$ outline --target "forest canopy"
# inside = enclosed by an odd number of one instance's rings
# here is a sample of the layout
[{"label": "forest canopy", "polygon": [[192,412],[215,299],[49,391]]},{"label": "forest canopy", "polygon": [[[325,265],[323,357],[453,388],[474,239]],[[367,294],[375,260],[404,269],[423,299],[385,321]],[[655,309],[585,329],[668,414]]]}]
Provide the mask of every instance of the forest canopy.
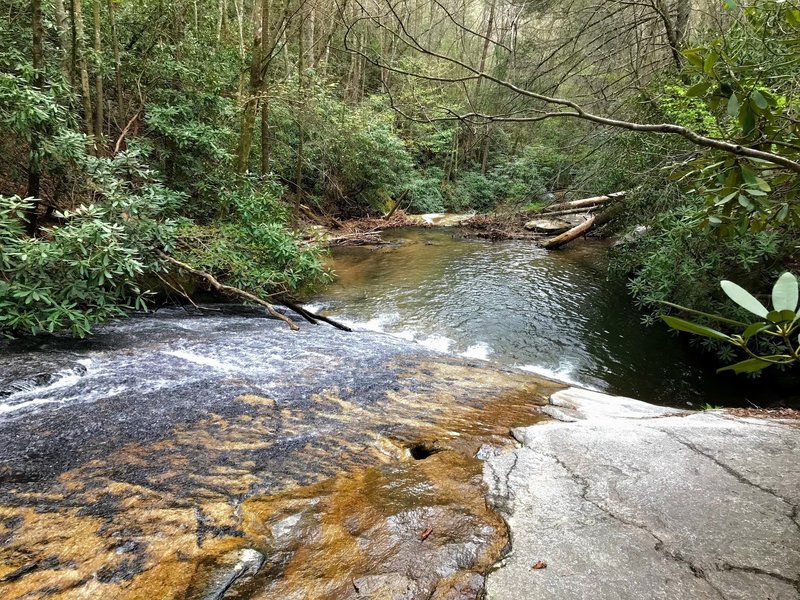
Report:
[{"label": "forest canopy", "polygon": [[167,284],[181,292],[166,255],[213,274],[222,282],[268,299],[293,296],[327,279],[319,244],[305,231],[308,220],[384,214],[399,202],[408,212],[533,211],[551,201],[553,191],[571,196],[628,191],[618,231],[637,230],[616,252],[615,268],[651,319],[665,300],[712,311],[722,302],[718,280],[738,280],[754,291],[766,290],[780,272],[797,267],[800,219],[800,122],[798,111],[800,8],[792,1],[644,0],[557,1],[495,0],[0,0],[0,330],[9,333],[69,330],[82,336],[96,323],[145,306],[151,288]]}]

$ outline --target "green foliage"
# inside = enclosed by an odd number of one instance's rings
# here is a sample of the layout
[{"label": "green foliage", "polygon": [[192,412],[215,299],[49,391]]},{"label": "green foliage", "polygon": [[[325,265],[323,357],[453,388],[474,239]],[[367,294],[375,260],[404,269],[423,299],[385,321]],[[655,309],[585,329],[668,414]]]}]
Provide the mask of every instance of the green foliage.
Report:
[{"label": "green foliage", "polygon": [[218,220],[205,225],[199,225],[186,221],[179,226],[176,255],[196,268],[216,274],[224,283],[244,289],[262,297],[278,294],[302,291],[310,286],[328,281],[329,276],[322,263],[320,253],[314,246],[303,241],[298,234],[288,229],[287,222],[289,211],[279,200],[284,190],[276,184],[269,184],[259,191],[248,187],[232,197],[233,218],[226,220]]},{"label": "green foliage", "polygon": [[307,98],[301,110],[295,107],[297,90],[294,82],[277,87],[270,108],[270,130],[274,141],[272,147],[272,170],[282,180],[295,182],[297,154],[301,132],[303,137],[303,157],[301,171],[303,188],[323,208],[348,214],[372,210],[383,211],[388,198],[397,196],[406,189],[413,170],[413,161],[403,141],[394,133],[394,115],[377,98],[354,107],[337,98],[332,89],[319,80],[308,81]]},{"label": "green foliage", "polygon": [[439,213],[445,211],[444,201],[442,193],[442,180],[444,176],[444,172],[440,169],[436,167],[432,167],[409,180],[408,187],[409,207],[411,212],[423,214],[428,213]]},{"label": "green foliage", "polygon": [[666,83],[661,89],[661,93],[653,101],[657,110],[664,116],[665,120],[691,129],[699,134],[714,137],[722,136],[716,117],[706,102],[702,99],[697,97],[693,88],[687,88],[683,85]]},{"label": "green foliage", "polygon": [[[686,74],[693,82],[685,92],[685,97],[701,100],[717,123],[713,132],[736,144],[759,147],[795,162],[800,158],[800,125],[797,103],[789,100],[795,93],[796,80],[784,74],[800,69],[800,55],[797,51],[797,39],[800,34],[800,11],[792,5],[762,1],[735,11],[737,18],[727,34],[684,53],[689,63]],[[683,170],[675,175],[683,178],[706,198],[703,222],[725,234],[748,228],[759,230],[785,224],[800,228],[800,176],[765,160],[706,152],[686,162]]]},{"label": "green foliage", "polygon": [[521,155],[495,167],[489,172],[488,177],[491,182],[492,195],[501,201],[516,205],[524,205],[537,200],[542,200],[547,192],[546,182],[554,178],[558,159],[539,146],[528,146],[523,151]]},{"label": "green foliage", "polygon": [[205,93],[175,93],[164,90],[161,94],[161,103],[148,104],[145,120],[147,125],[146,138],[139,138],[133,145],[147,151],[152,162],[166,180],[192,197],[193,201],[187,205],[187,215],[203,218],[215,217],[220,210],[225,210],[226,196],[231,186],[236,185],[232,180],[232,155],[230,150],[235,143],[235,114],[233,103],[228,99]]},{"label": "green foliage", "polygon": [[683,196],[677,188],[662,188],[638,189],[631,193],[626,201],[632,213],[629,217],[632,224],[646,215],[647,228],[640,237],[632,239],[619,247],[615,253],[615,270],[630,277],[629,287],[635,300],[642,308],[655,309],[658,302],[670,301],[711,310],[719,309],[719,299],[716,293],[716,282],[726,277],[745,279],[755,286],[763,285],[764,274],[776,263],[793,251],[791,236],[783,232],[767,231],[746,231],[736,236],[721,238],[710,231],[699,229],[694,216],[704,200]]},{"label": "green foliage", "polygon": [[490,179],[475,171],[466,171],[457,179],[453,182],[444,183],[445,208],[451,212],[463,212],[469,209],[475,209],[485,211],[493,207],[496,201],[495,193],[496,189]]},{"label": "green foliage", "polygon": [[166,232],[149,223],[150,236],[145,236],[138,226],[130,225],[131,221],[146,219],[139,213],[132,213],[127,221],[117,220],[115,213],[124,208],[135,210],[136,203],[109,203],[88,205],[63,213],[64,225],[51,228],[48,238],[28,238],[22,233],[21,218],[29,203],[17,197],[0,197],[0,331],[7,334],[51,332],[65,330],[82,337],[90,332],[92,325],[117,317],[134,308],[145,309],[144,295],[135,282],[146,269],[158,270],[151,255],[152,235],[164,236]]},{"label": "green foliage", "polygon": [[[736,373],[755,373],[774,365],[792,365],[800,363],[800,335],[797,335],[797,345],[794,338],[800,328],[800,313],[798,309],[798,280],[792,273],[784,272],[773,285],[771,297],[772,310],[768,309],[764,304],[742,287],[730,281],[723,280],[720,285],[727,296],[743,309],[760,319],[756,321],[744,322],[668,303],[667,304],[682,311],[692,313],[709,320],[738,327],[741,333],[730,335],[705,325],[673,316],[665,315],[661,318],[674,329],[728,343],[743,350],[750,358],[722,368],[718,371],[732,371]],[[766,338],[766,343],[759,343]]]}]

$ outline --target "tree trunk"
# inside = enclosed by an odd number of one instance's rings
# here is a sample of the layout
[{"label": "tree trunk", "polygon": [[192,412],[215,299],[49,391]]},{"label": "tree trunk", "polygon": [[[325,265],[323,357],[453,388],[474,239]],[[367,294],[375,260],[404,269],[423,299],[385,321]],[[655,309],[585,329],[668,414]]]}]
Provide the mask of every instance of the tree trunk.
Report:
[{"label": "tree trunk", "polygon": [[71,80],[72,76],[70,69],[70,54],[71,54],[69,38],[69,28],[68,19],[64,3],[64,0],[54,0],[54,7],[56,27],[58,35],[60,49],[62,53],[62,57],[60,63],[60,67],[66,80]]},{"label": "tree trunk", "polygon": [[276,40],[272,33],[271,20],[271,0],[262,0],[261,24],[262,28],[262,55],[259,67],[259,90],[261,94],[261,156],[260,173],[262,177],[266,177],[270,171],[270,141],[269,118],[269,100],[267,96],[267,83],[269,75],[269,63],[276,46]]},{"label": "tree trunk", "polygon": [[[297,116],[298,121],[299,137],[295,168],[295,183],[296,201],[298,205],[302,202],[302,177],[304,153],[304,132],[302,119],[303,119],[304,112],[301,107]],[[304,15],[300,15],[298,38],[298,94],[302,107],[304,94],[304,46],[303,42],[304,34]]]},{"label": "tree trunk", "polygon": [[679,47],[683,46],[687,34],[691,8],[691,0],[677,0],[676,14],[675,33],[676,42]]},{"label": "tree trunk", "polygon": [[[40,133],[35,127],[31,134],[31,140],[29,150],[29,157],[27,191],[26,195],[32,199],[30,206],[26,213],[26,230],[30,236],[35,236],[37,229],[41,171],[40,158]],[[32,31],[32,57],[34,72],[34,85],[41,90],[44,86],[43,31],[41,0],[31,0]]]},{"label": "tree trunk", "polygon": [[100,66],[102,53],[100,0],[93,0],[94,51],[96,60],[98,64],[95,65],[95,120],[94,131],[98,156],[104,154],[105,149],[103,140],[104,138],[104,102],[103,79]]},{"label": "tree trunk", "polygon": [[219,0],[218,7],[217,36],[216,36],[218,45],[221,42],[226,29],[227,15],[227,0]]},{"label": "tree trunk", "polygon": [[84,127],[87,135],[92,135],[94,127],[92,104],[88,70],[86,60],[85,38],[81,0],[72,0],[72,11],[74,38],[74,50],[80,77],[81,97],[84,114]]},{"label": "tree trunk", "polygon": [[108,0],[108,6],[112,37],[112,41],[115,67],[115,78],[118,126],[122,126],[122,124],[125,120],[125,115],[123,90],[121,76],[121,59],[117,29],[116,24],[116,18],[114,4],[115,0]]},{"label": "tree trunk", "polygon": [[577,226],[561,234],[550,239],[542,245],[545,249],[555,250],[583,235],[593,228],[605,224],[617,216],[622,212],[622,204],[618,204],[609,208],[597,215],[593,215],[585,221]]},{"label": "tree trunk", "polygon": [[680,52],[680,45],[676,31],[676,27],[672,20],[668,7],[665,0],[653,0],[653,6],[661,19],[674,64],[679,71],[683,66],[683,58]]},{"label": "tree trunk", "polygon": [[572,201],[553,204],[547,207],[547,213],[557,211],[591,207],[606,203],[615,200],[624,198],[627,193],[623,191],[609,194],[591,197]]},{"label": "tree trunk", "polygon": [[[494,23],[496,2],[493,0],[490,6],[486,30],[479,66],[479,73],[485,73],[487,60]],[[481,174],[485,175],[487,171],[489,154],[490,140],[490,124],[485,125],[481,154]],[[479,77],[476,83],[476,101],[485,106],[485,112],[489,112],[486,104],[480,96],[481,86],[483,78]]]},{"label": "tree trunk", "polygon": [[268,0],[256,0],[253,10],[253,36],[252,55],[250,67],[250,90],[245,103],[241,124],[241,130],[237,152],[237,158],[236,169],[237,173],[242,174],[247,170],[252,144],[259,93],[261,89],[261,71],[263,31],[264,25],[262,21],[263,12],[261,8],[263,3],[267,4]]}]

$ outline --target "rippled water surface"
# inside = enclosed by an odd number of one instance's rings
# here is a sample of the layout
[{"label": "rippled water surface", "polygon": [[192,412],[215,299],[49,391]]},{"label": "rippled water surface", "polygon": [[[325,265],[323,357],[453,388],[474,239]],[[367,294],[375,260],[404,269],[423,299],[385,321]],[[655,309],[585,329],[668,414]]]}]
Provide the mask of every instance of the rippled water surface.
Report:
[{"label": "rippled water surface", "polygon": [[720,378],[710,368],[697,365],[697,356],[662,326],[644,327],[622,284],[606,279],[608,244],[588,241],[558,252],[547,252],[525,241],[463,240],[454,229],[409,229],[386,232],[383,237],[398,244],[376,248],[342,248],[335,252],[334,268],[339,278],[316,301],[314,306],[363,328],[389,332],[435,349],[514,366],[613,393],[665,404],[747,404],[748,399],[764,402],[749,386],[731,376]]}]

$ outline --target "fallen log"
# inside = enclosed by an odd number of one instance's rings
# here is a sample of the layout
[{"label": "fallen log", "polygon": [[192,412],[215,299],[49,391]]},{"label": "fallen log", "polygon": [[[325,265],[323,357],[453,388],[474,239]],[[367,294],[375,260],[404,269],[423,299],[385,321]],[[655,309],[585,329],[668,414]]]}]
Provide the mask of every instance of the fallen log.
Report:
[{"label": "fallen log", "polygon": [[395,201],[392,209],[387,214],[382,217],[385,220],[389,220],[394,214],[400,206],[402,202],[408,194],[409,190],[407,189],[402,192]]},{"label": "fallen log", "polygon": [[539,213],[535,213],[537,217],[554,217],[575,214],[587,214],[597,208],[601,207],[603,205],[596,205],[594,206],[577,208],[565,210],[548,211]]},{"label": "fallen log", "polygon": [[542,245],[545,249],[554,250],[563,246],[583,235],[593,228],[604,224],[610,221],[622,212],[622,205],[620,204],[611,207],[599,214],[590,216],[587,220],[567,231],[546,241]]},{"label": "fallen log", "polygon": [[301,316],[310,323],[315,324],[319,321],[325,322],[340,330],[348,332],[352,332],[351,328],[326,316],[314,313],[301,306],[300,306],[289,300],[284,299],[279,302],[289,308]]},{"label": "fallen log", "polygon": [[624,198],[627,193],[624,191],[604,195],[596,196],[572,201],[554,204],[546,207],[548,212],[590,207],[607,203],[616,200]]}]

